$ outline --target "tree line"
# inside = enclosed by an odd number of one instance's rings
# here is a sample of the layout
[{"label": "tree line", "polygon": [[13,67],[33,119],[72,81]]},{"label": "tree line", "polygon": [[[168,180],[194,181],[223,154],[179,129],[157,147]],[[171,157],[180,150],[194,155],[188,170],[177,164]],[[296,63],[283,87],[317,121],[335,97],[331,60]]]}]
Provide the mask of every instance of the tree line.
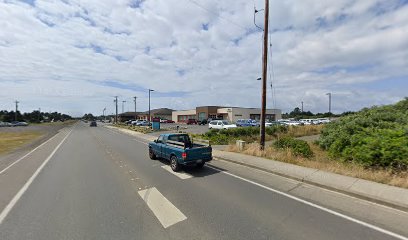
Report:
[{"label": "tree line", "polygon": [[33,111],[30,113],[23,113],[23,114],[19,111],[17,111],[17,115],[15,111],[0,110],[0,121],[6,122],[19,121],[23,121],[33,123],[37,123],[47,121],[61,121],[73,119],[70,115],[64,114],[57,112],[41,112],[37,110]]},{"label": "tree line", "polygon": [[288,113],[284,113],[282,114],[282,118],[293,118],[298,119],[309,118],[313,119],[314,118],[320,118],[337,117],[346,116],[355,113],[350,111],[339,114],[334,114],[330,112],[322,113],[317,113],[315,114],[310,111],[304,111],[303,113],[299,107],[295,107],[294,110]]}]

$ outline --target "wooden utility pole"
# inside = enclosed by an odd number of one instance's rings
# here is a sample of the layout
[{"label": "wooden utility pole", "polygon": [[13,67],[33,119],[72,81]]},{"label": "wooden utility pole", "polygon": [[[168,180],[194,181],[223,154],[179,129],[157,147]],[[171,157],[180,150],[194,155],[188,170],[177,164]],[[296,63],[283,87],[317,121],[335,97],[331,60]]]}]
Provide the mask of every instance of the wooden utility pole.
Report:
[{"label": "wooden utility pole", "polygon": [[265,130],[266,108],[266,99],[267,77],[267,67],[268,45],[268,30],[269,8],[269,0],[265,0],[265,6],[264,33],[263,52],[262,79],[262,107],[261,112],[260,133],[260,148],[262,151],[265,147]]}]

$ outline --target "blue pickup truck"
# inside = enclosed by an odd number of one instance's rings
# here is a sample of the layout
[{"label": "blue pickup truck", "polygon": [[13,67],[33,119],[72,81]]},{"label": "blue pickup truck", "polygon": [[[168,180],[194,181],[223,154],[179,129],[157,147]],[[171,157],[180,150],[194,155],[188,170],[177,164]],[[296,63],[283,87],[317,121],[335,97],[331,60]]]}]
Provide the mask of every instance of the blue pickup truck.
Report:
[{"label": "blue pickup truck", "polygon": [[203,145],[205,144],[194,143],[187,134],[180,134],[161,134],[158,139],[153,141],[149,143],[149,155],[152,160],[159,158],[165,159],[170,161],[170,165],[173,171],[179,171],[181,167],[187,165],[191,166],[195,166],[199,168],[203,167],[205,163],[212,160],[212,148],[209,144]]}]

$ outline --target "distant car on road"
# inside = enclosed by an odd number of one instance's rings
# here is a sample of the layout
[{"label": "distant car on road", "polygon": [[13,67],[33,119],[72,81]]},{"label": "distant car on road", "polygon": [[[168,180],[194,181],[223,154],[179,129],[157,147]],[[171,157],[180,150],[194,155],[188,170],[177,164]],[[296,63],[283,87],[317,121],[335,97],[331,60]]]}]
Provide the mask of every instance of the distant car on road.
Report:
[{"label": "distant car on road", "polygon": [[96,121],[91,121],[90,123],[90,127],[97,127],[97,125]]},{"label": "distant car on road", "polygon": [[216,121],[211,121],[209,124],[209,129],[225,129],[236,128],[237,126],[236,124],[232,124],[225,120],[214,120]]},{"label": "distant car on road", "polygon": [[190,138],[188,134],[161,134],[158,139],[153,142],[149,143],[149,157],[153,160],[159,158],[169,160],[170,162],[171,169],[176,172],[179,171],[182,166],[186,166],[188,165],[195,166],[198,168],[202,168],[205,164],[207,162],[212,160],[212,148],[209,144],[205,145],[194,143]]},{"label": "distant car on road", "polygon": [[187,124],[187,125],[198,124],[197,120],[195,119],[188,119]]},{"label": "distant car on road", "polygon": [[28,123],[24,122],[15,121],[11,122],[11,126],[15,127],[18,126],[28,126]]}]

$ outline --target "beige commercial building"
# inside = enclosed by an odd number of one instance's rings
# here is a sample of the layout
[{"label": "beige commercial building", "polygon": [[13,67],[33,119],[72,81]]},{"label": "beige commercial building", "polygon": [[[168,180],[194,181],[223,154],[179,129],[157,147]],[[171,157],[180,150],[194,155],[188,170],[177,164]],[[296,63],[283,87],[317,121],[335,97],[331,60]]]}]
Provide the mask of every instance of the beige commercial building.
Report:
[{"label": "beige commercial building", "polygon": [[[249,119],[260,120],[261,110],[262,109],[256,108],[227,107],[214,106],[202,106],[192,110],[172,111],[172,120],[176,122],[185,122],[189,119],[195,119],[199,121],[206,119],[220,119],[227,120],[231,122],[235,122],[239,119]],[[272,121],[281,119],[281,109],[266,109],[266,119]]]}]

